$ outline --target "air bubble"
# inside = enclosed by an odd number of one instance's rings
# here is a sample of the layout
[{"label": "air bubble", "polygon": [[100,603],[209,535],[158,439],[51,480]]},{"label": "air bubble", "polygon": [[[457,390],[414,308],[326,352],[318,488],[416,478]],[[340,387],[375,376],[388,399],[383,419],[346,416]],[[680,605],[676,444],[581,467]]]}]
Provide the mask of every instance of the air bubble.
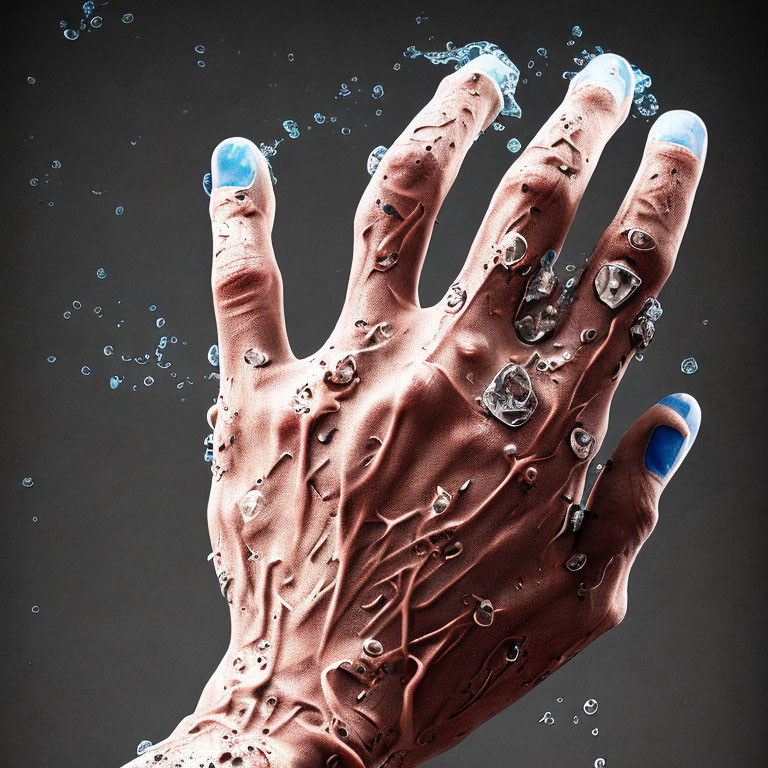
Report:
[{"label": "air bubble", "polygon": [[27,476],[29,477],[24,477],[21,482],[23,486],[23,487],[28,488],[32,487],[34,483],[32,477]]},{"label": "air bubble", "polygon": [[142,740],[138,745],[136,749],[136,754],[141,755],[151,747],[154,746],[152,742],[148,740]]},{"label": "air bubble", "polygon": [[96,274],[99,279],[105,279],[107,275],[106,270],[101,267],[97,269]]},{"label": "air bubble", "polygon": [[146,387],[151,386],[154,382],[154,381],[153,377],[149,376],[147,376],[144,380],[143,382]]},{"label": "air bubble", "polygon": [[373,87],[371,95],[373,99],[379,99],[383,97],[384,93],[384,89],[382,85],[378,84]]},{"label": "air bubble", "polygon": [[120,205],[118,205],[115,209],[115,215],[120,216],[124,214],[125,210],[124,206]]},{"label": "air bubble", "polygon": [[218,346],[215,344],[209,348],[207,355],[208,360],[212,366],[219,366],[219,351]]},{"label": "air bubble", "polygon": [[590,698],[585,702],[583,706],[583,710],[586,714],[591,716],[595,714],[598,710],[598,702],[594,698]]},{"label": "air bubble", "polygon": [[507,146],[508,150],[513,153],[517,153],[521,148],[521,144],[518,139],[514,137],[508,141]]},{"label": "air bubble", "polygon": [[81,369],[81,373],[86,376],[90,375],[91,371],[89,367],[84,365]]},{"label": "air bubble", "polygon": [[686,374],[690,375],[696,373],[698,370],[698,364],[694,357],[690,357],[683,360],[681,364],[681,371]]},{"label": "air bubble", "polygon": [[128,24],[132,23],[134,19],[134,15],[131,13],[127,13],[122,16],[122,19],[121,19],[123,23]]}]

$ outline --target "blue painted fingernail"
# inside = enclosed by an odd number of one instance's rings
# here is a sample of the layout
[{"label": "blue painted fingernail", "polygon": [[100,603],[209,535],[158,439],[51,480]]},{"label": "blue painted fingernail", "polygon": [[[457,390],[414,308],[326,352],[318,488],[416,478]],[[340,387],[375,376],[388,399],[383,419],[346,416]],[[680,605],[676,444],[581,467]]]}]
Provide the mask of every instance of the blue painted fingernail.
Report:
[{"label": "blue painted fingernail", "polygon": [[211,163],[212,188],[229,187],[236,187],[247,188],[252,184],[258,169],[258,148],[248,139],[234,137],[222,141],[213,151]]},{"label": "blue painted fingernail", "polygon": [[656,120],[649,133],[649,140],[669,142],[683,146],[689,149],[701,159],[707,144],[707,130],[702,120],[694,113],[684,110],[675,110],[664,113]]},{"label": "blue painted fingernail", "polygon": [[634,90],[634,76],[631,66],[623,57],[610,53],[597,56],[591,60],[583,70],[571,80],[571,88],[586,83],[605,88],[613,95],[616,102],[620,105]]},{"label": "blue painted fingernail", "polygon": [[680,464],[695,440],[698,433],[701,420],[701,410],[696,400],[689,395],[678,393],[663,398],[659,403],[668,407],[680,414],[685,420],[689,430],[687,438],[676,429],[666,425],[660,425],[653,431],[646,450],[644,462],[647,469],[663,479],[669,479]]},{"label": "blue painted fingernail", "polygon": [[521,111],[514,98],[519,76],[519,70],[503,52],[495,46],[490,47],[496,52],[482,54],[470,60],[462,67],[462,71],[484,74],[496,82],[501,92],[503,103],[501,114],[520,117]]}]

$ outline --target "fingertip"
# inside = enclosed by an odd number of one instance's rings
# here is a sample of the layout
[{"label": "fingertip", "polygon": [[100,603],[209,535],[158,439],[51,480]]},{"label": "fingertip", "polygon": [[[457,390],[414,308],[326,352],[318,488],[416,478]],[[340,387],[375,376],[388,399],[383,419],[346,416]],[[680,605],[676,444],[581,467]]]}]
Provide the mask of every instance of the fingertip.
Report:
[{"label": "fingertip", "polygon": [[582,71],[572,79],[570,88],[574,89],[583,84],[589,84],[604,88],[610,92],[618,105],[622,105],[626,99],[634,93],[635,77],[631,66],[625,58],[613,53],[606,53],[593,58]]},{"label": "fingertip", "polygon": [[703,159],[706,153],[708,138],[706,126],[700,117],[694,113],[686,110],[673,110],[664,113],[655,121],[649,133],[648,141],[666,142],[685,147],[694,153],[699,159]]},{"label": "fingertip", "polygon": [[701,421],[701,409],[697,400],[692,396],[686,393],[675,393],[667,396],[661,399],[658,404],[668,407],[675,411],[684,418],[689,429],[689,434],[691,442],[695,439],[698,433]]},{"label": "fingertip", "polygon": [[659,424],[653,431],[648,442],[644,457],[645,468],[666,482],[675,472],[689,451],[698,433],[701,420],[701,409],[694,397],[684,393],[675,393],[664,398],[657,404],[669,408],[683,418],[687,427],[687,434],[683,434],[679,429],[669,424]]}]

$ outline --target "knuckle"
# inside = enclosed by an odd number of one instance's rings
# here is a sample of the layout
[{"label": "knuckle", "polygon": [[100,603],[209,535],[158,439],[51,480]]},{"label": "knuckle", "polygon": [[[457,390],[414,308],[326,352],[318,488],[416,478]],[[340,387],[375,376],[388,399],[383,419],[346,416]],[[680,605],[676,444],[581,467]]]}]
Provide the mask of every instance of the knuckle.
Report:
[{"label": "knuckle", "polygon": [[241,254],[215,265],[212,275],[212,287],[214,298],[217,304],[221,306],[235,307],[240,305],[251,304],[271,294],[276,289],[277,277],[274,270],[260,262],[257,257]]}]

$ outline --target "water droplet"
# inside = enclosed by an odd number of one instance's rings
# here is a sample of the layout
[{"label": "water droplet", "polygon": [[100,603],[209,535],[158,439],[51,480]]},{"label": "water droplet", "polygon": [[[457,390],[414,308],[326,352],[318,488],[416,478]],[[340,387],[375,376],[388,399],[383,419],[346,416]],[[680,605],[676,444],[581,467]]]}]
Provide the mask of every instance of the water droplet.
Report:
[{"label": "water droplet", "polygon": [[572,29],[571,33],[573,36],[578,38],[582,36],[582,29],[578,26],[574,26]]},{"label": "water droplet", "polygon": [[450,286],[449,290],[446,297],[446,305],[447,311],[454,313],[459,311],[466,301],[467,293],[458,282],[456,282]]},{"label": "water droplet", "polygon": [[106,270],[101,267],[97,269],[96,274],[99,279],[105,279],[107,275]]},{"label": "water droplet", "polygon": [[40,607],[37,605],[33,605],[31,610],[33,611],[31,612],[36,614],[40,612]]},{"label": "water droplet", "polygon": [[91,371],[89,367],[84,365],[81,369],[81,373],[86,376],[90,375]]},{"label": "water droplet", "polygon": [[683,360],[681,364],[681,371],[686,374],[690,375],[696,373],[698,370],[698,363],[692,356]]},{"label": "water droplet", "polygon": [[24,477],[21,482],[23,486],[23,487],[28,488],[32,487],[34,483],[32,477],[27,476],[29,477]]},{"label": "water droplet", "polygon": [[219,365],[219,351],[218,346],[215,344],[208,349],[207,358],[211,365],[215,367]]},{"label": "water droplet", "polygon": [[501,263],[508,269],[523,259],[527,252],[528,246],[526,239],[520,234],[513,231],[508,231],[502,238],[498,246],[501,252]]},{"label": "water droplet", "polygon": [[545,48],[541,47],[537,49],[537,54],[544,57],[547,55],[547,51]]},{"label": "water droplet", "polygon": [[39,179],[37,178],[31,178],[29,182],[30,185],[33,186],[33,187],[38,185],[39,183]]},{"label": "water droplet", "polygon": [[393,66],[393,70],[398,71],[401,69],[401,65],[399,63],[395,63]]},{"label": "water droplet", "polygon": [[348,355],[336,363],[335,369],[326,371],[324,378],[325,382],[330,382],[334,384],[344,386],[350,384],[354,378],[356,371],[356,360],[352,355]]},{"label": "water droplet", "polygon": [[590,698],[585,702],[583,706],[583,710],[587,715],[591,716],[595,714],[598,710],[598,702],[594,698]]},{"label": "water droplet", "polygon": [[314,119],[317,124],[322,124],[324,123],[326,118],[322,113],[318,112],[314,114]]},{"label": "water droplet", "polygon": [[587,559],[586,555],[582,553],[574,555],[567,560],[565,564],[566,569],[572,572],[575,572],[583,568],[586,563]]},{"label": "water droplet", "polygon": [[163,317],[159,317],[156,321],[156,328],[160,328],[164,326],[166,321]]},{"label": "water droplet", "polygon": [[51,163],[51,167],[54,169],[60,169],[62,166],[61,162],[57,160],[55,160]]},{"label": "water droplet", "polygon": [[517,153],[521,148],[521,144],[518,139],[513,137],[508,141],[507,146],[508,150],[513,153]]},{"label": "water droplet", "polygon": [[54,355],[50,355],[47,359],[48,363],[53,363],[56,361],[56,357]]},{"label": "water droplet", "polygon": [[635,291],[642,281],[638,275],[628,268],[619,264],[606,264],[601,267],[595,278],[594,285],[599,299],[611,309],[615,309],[627,300]]},{"label": "water droplet", "polygon": [[136,749],[137,755],[141,755],[151,747],[154,746],[152,742],[148,740],[142,740],[138,745]]},{"label": "water droplet", "polygon": [[250,520],[260,513],[263,509],[265,504],[265,498],[262,492],[254,489],[245,494],[238,503],[242,515],[246,520]]},{"label": "water droplet", "polygon": [[123,23],[128,24],[132,23],[134,19],[134,15],[131,13],[125,13],[122,17],[122,19],[121,19]]},{"label": "water droplet", "polygon": [[378,84],[373,87],[371,95],[373,99],[379,99],[383,97],[384,93],[384,89],[382,85]]},{"label": "water droplet", "polygon": [[377,657],[383,654],[384,650],[383,646],[380,641],[370,638],[363,641],[362,647],[365,654],[371,657]]},{"label": "water droplet", "polygon": [[367,161],[367,169],[369,174],[372,175],[376,172],[381,160],[387,151],[387,146],[379,145],[370,152]]},{"label": "water droplet", "polygon": [[285,130],[288,134],[291,139],[295,139],[300,136],[300,132],[298,124],[292,120],[285,120],[282,125]]},{"label": "water droplet", "polygon": [[439,486],[437,486],[437,493],[432,506],[435,514],[441,514],[446,511],[450,503],[452,496],[446,490]]},{"label": "water droplet", "polygon": [[494,617],[494,609],[490,600],[485,599],[481,600],[473,615],[473,620],[480,626],[489,626],[493,623]]},{"label": "water droplet", "polygon": [[570,444],[571,448],[578,458],[585,459],[589,457],[595,445],[595,437],[582,428],[576,428],[571,432],[570,439]]},{"label": "water droplet", "polygon": [[627,232],[627,239],[632,247],[638,250],[651,250],[655,248],[656,244],[654,238],[647,233],[639,229],[632,229]]},{"label": "water droplet", "polygon": [[204,60],[198,60],[197,62],[197,66],[200,68],[205,68],[206,65]]},{"label": "water droplet", "polygon": [[147,376],[143,381],[144,385],[148,387],[152,385],[154,381],[153,377],[149,376]]},{"label": "water droplet", "polygon": [[199,54],[204,54],[206,50],[204,45],[200,44],[199,44],[195,46],[194,50]]},{"label": "water droplet", "polygon": [[558,697],[557,699],[557,703],[563,703],[564,699],[563,697]]},{"label": "water droplet", "polygon": [[605,768],[606,763],[604,758],[600,757],[595,760],[594,764],[594,768]]},{"label": "water droplet", "polygon": [[344,127],[341,129],[341,133],[344,135],[349,135],[350,133],[350,128],[346,127]]},{"label": "water droplet", "polygon": [[522,367],[515,363],[509,363],[498,372],[483,394],[483,402],[495,418],[510,427],[520,427],[530,418],[538,405],[538,401],[532,387],[529,375]]},{"label": "water droplet", "polygon": [[112,390],[117,389],[117,388],[122,381],[122,380],[119,376],[115,375],[113,375],[110,379],[109,383],[110,387]]},{"label": "water droplet", "polygon": [[112,355],[114,352],[114,348],[110,345],[106,345],[103,349],[103,353],[108,356]]},{"label": "water droplet", "polygon": [[79,36],[79,31],[71,28],[68,28],[63,31],[65,38],[71,41],[77,39]]},{"label": "water droplet", "polygon": [[70,319],[71,317],[71,311],[68,310],[63,313],[63,317],[66,319]]},{"label": "water droplet", "polygon": [[578,715],[574,715],[573,718],[573,722],[574,724],[578,724],[579,720]]},{"label": "water droplet", "polygon": [[30,76],[27,78],[27,82],[30,84],[34,84],[36,83],[36,79],[34,77]]},{"label": "water droplet", "polygon": [[598,736],[599,732],[599,729],[597,728],[593,728],[591,732],[593,736]]},{"label": "water droplet", "polygon": [[124,206],[120,205],[118,205],[115,209],[115,215],[120,216],[124,214],[125,210]]}]

